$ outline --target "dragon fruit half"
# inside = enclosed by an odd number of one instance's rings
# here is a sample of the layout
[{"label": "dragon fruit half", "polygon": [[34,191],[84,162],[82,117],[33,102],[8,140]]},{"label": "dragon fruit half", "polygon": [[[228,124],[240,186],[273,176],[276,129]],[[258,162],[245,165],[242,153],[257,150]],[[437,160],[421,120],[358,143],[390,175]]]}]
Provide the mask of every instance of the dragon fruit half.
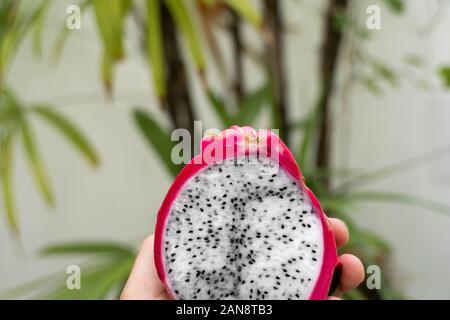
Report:
[{"label": "dragon fruit half", "polygon": [[325,216],[316,197],[305,185],[298,167],[290,151],[276,135],[268,130],[256,131],[249,127],[241,128],[235,126],[219,134],[202,138],[201,146],[202,152],[188,163],[175,180],[164,200],[158,214],[155,236],[155,261],[159,276],[173,299],[323,299],[327,296],[337,259],[334,237],[327,224]]}]

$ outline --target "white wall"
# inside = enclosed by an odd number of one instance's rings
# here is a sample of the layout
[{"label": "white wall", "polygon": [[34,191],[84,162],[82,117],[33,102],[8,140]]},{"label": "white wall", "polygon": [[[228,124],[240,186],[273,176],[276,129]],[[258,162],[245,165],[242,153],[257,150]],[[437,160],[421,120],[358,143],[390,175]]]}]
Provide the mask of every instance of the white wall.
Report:
[{"label": "white wall", "polygon": [[[90,169],[70,147],[48,127],[36,123],[36,131],[44,158],[49,169],[58,204],[53,208],[46,208],[36,190],[21,151],[16,152],[15,173],[15,189],[19,206],[23,251],[7,230],[4,218],[0,217],[0,291],[57,270],[63,271],[66,265],[80,261],[69,259],[40,260],[36,258],[37,251],[48,244],[80,240],[113,240],[137,243],[143,236],[152,232],[156,211],[170,183],[170,179],[154,154],[146,145],[133,124],[130,112],[135,105],[141,105],[156,115],[160,115],[154,100],[147,66],[137,52],[135,34],[131,33],[127,44],[133,53],[118,69],[115,102],[105,101],[99,79],[98,64],[100,50],[90,17],[83,16],[83,30],[74,32],[59,64],[55,66],[48,58],[41,60],[33,58],[30,43],[23,46],[7,80],[26,102],[50,102],[71,117],[89,136],[101,156],[101,167],[97,170]],[[364,169],[377,167],[416,155],[450,142],[448,123],[450,95],[435,91],[425,92],[406,84],[379,97],[372,96],[361,87],[354,87],[347,108],[338,103],[335,160],[337,165]],[[450,298],[448,271],[450,267],[450,218],[413,208],[393,205],[373,204],[362,206],[352,214],[359,224],[380,234],[393,245],[392,270],[407,295],[413,298]],[[414,31],[433,12],[423,0],[408,1],[411,9],[404,18],[393,17],[383,9],[383,28],[375,34],[367,49],[394,66],[407,53],[413,51],[426,57],[431,62],[430,73],[440,61],[450,61],[450,50],[446,31],[450,26],[450,17],[445,17],[428,37],[419,38]],[[290,89],[294,115],[303,114],[313,103],[318,84],[310,77],[315,74],[320,31],[321,2],[311,1],[288,1],[289,34],[287,55],[291,81]],[[449,157],[433,164],[385,180],[371,187],[378,190],[393,190],[415,194],[450,204],[450,190]],[[44,47],[48,57],[49,49],[60,21],[64,18],[65,4],[59,1],[52,13],[52,19],[46,29]],[[194,81],[197,90],[195,102],[205,116],[208,127],[217,125],[198,86]],[[246,72],[250,82],[256,83],[260,77],[253,67]],[[209,79],[217,85],[221,82],[214,71]]]},{"label": "white wall", "polygon": [[[444,40],[450,27],[449,6],[445,5],[446,12],[442,12],[439,17],[430,19],[435,13],[435,9],[431,1],[408,1],[409,10],[405,18],[399,19],[384,15],[382,30],[376,32],[367,49],[373,55],[400,70],[405,69],[399,67],[406,55],[413,53],[426,58],[425,75],[418,78],[425,78],[429,88],[424,90],[410,83],[419,82],[409,75],[401,77],[401,83],[396,90],[387,89],[380,99],[358,88],[352,91],[349,105],[341,106],[336,115],[339,119],[339,124],[335,137],[340,147],[335,149],[337,166],[346,164],[354,168],[378,168],[385,165],[424,154],[428,151],[450,144],[450,130],[448,125],[450,118],[450,94],[439,89],[439,83],[429,75],[436,74],[438,65],[450,62],[450,49],[449,42]],[[450,298],[450,277],[447,273],[450,267],[450,217],[431,212],[424,209],[398,205],[373,203],[362,206],[351,214],[359,223],[381,235],[392,244],[393,250],[390,272],[396,275],[400,286],[409,297],[422,299],[441,298]],[[450,156],[434,161],[427,161],[428,164],[400,174],[371,185],[367,189],[382,191],[393,191],[411,194],[450,205]],[[433,25],[432,31],[422,36],[423,25]],[[350,137],[349,141],[343,141],[342,137]],[[436,25],[428,22],[436,20]]]}]

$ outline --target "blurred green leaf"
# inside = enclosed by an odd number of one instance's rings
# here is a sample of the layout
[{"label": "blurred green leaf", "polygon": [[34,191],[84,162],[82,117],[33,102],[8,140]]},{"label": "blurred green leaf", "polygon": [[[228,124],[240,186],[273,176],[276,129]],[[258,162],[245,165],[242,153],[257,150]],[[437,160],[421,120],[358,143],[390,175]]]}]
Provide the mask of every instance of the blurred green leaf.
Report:
[{"label": "blurred green leaf", "polygon": [[106,299],[113,289],[119,285],[124,283],[130,272],[134,262],[135,254],[134,250],[126,246],[112,242],[83,242],[81,243],[74,243],[62,244],[50,246],[41,251],[41,255],[48,256],[77,255],[88,255],[91,257],[90,261],[93,261],[92,257],[101,258],[100,262],[87,266],[85,265],[81,267],[81,280],[82,286],[81,290],[68,290],[65,281],[61,284],[49,289],[46,297],[53,299]]},{"label": "blurred green leaf", "polygon": [[112,86],[114,75],[114,68],[117,61],[123,58],[124,54],[123,43],[123,28],[126,12],[130,6],[128,2],[124,2],[124,0],[111,0],[107,1],[101,0],[92,0],[98,29],[103,43],[103,52],[101,66],[101,72],[104,85],[108,94],[111,95],[112,91]]},{"label": "blurred green leaf", "polygon": [[121,23],[123,24],[126,17],[128,13],[129,13],[133,6],[133,0],[121,0],[120,3],[121,19],[122,17]]},{"label": "blurred green leaf", "polygon": [[121,0],[111,0],[107,1],[101,0],[92,0],[98,29],[104,45],[105,50],[112,61],[116,61],[122,58],[123,54],[122,33],[122,28],[123,16]]},{"label": "blurred green leaf", "polygon": [[[10,124],[9,129],[17,128],[20,123],[21,123],[23,115],[23,108],[17,99],[11,91],[7,88],[0,88],[0,121],[2,122],[2,126],[0,128],[2,132],[6,132],[5,129],[7,129]],[[6,131],[9,132],[9,130]]]},{"label": "blurred green leaf", "polygon": [[49,178],[38,151],[38,148],[34,139],[34,133],[32,133],[29,125],[25,121],[22,125],[22,133],[23,143],[25,151],[27,157],[37,185],[43,197],[47,203],[52,204],[54,203],[54,198],[51,186],[50,185]]},{"label": "blurred green leaf", "polygon": [[16,36],[17,37],[15,32],[9,32],[1,39],[0,54],[0,84],[2,83],[10,61],[10,59],[17,44],[16,40]]},{"label": "blurred green leaf", "polygon": [[268,85],[264,85],[245,96],[241,104],[237,109],[237,113],[233,113],[229,111],[223,99],[209,90],[208,93],[208,97],[212,107],[220,119],[225,128],[229,127],[233,125],[246,126],[246,125],[250,126],[254,125],[254,121],[262,111],[264,106],[270,102],[270,90]]},{"label": "blurred green leaf", "polygon": [[150,66],[157,95],[160,97],[165,97],[166,93],[166,86],[165,65],[162,40],[161,19],[161,4],[160,0],[147,0],[148,34],[148,57]]},{"label": "blurred green leaf", "polygon": [[[61,27],[59,31],[52,50],[52,58],[56,61],[58,61],[64,48],[69,35],[71,34],[70,30],[64,23]],[[88,1],[86,1],[86,3],[91,3]]]},{"label": "blurred green leaf", "polygon": [[419,68],[423,67],[425,62],[423,58],[423,57],[420,56],[415,54],[409,54],[405,56],[404,61],[409,65]]},{"label": "blurred green leaf", "polygon": [[371,64],[375,72],[376,76],[380,77],[383,80],[387,82],[392,86],[395,86],[397,83],[397,76],[394,71],[390,67],[383,63],[379,61],[373,61]]},{"label": "blurred green leaf", "polygon": [[362,232],[363,241],[374,246],[380,250],[385,253],[389,253],[391,250],[390,246],[386,241],[382,239],[377,235],[371,232],[365,231]]},{"label": "blurred green leaf", "polygon": [[443,147],[435,149],[431,151],[421,155],[394,163],[383,167],[350,177],[350,178],[332,189],[338,192],[343,189],[354,189],[383,179],[407,170],[410,170],[422,165],[441,159],[450,155],[450,145],[448,145]]},{"label": "blurred green leaf", "polygon": [[0,35],[0,87],[2,86],[2,82],[14,55],[17,51],[27,32],[35,23],[39,17],[40,11],[39,3],[28,1],[8,1],[2,1],[2,5],[0,8],[0,16],[4,16],[5,20],[1,22]]},{"label": "blurred green leaf", "polygon": [[71,255],[88,254],[105,255],[103,254],[112,255],[120,255],[134,257],[134,251],[126,246],[120,244],[108,242],[83,242],[81,243],[75,243],[61,244],[50,246],[46,248],[41,251],[41,255],[47,256],[52,255]]},{"label": "blurred green leaf", "polygon": [[76,256],[83,255],[89,258],[89,264],[81,264],[81,290],[69,290],[66,283],[67,279],[67,275],[65,271],[57,272],[9,290],[0,293],[1,297],[9,298],[14,297],[22,297],[29,298],[31,294],[33,298],[44,299],[103,299],[112,297],[112,294],[120,291],[129,275],[135,259],[135,250],[118,243],[104,241],[106,242],[87,242],[62,244],[50,246],[40,251],[43,256],[58,257],[68,255],[72,255]]},{"label": "blurred green leaf", "polygon": [[405,9],[405,4],[403,0],[384,0],[384,2],[387,6],[389,8],[394,12],[397,13],[403,13]]},{"label": "blurred green leaf", "polygon": [[217,3],[218,0],[200,0],[200,2],[208,6],[211,6]]},{"label": "blurred green leaf", "polygon": [[380,96],[382,94],[382,90],[380,86],[376,80],[372,77],[365,77],[362,81],[362,83],[372,94],[376,96]]},{"label": "blurred green leaf", "polygon": [[217,5],[218,0],[208,1],[201,1],[197,0],[196,7],[196,11],[198,15],[200,24],[200,28],[207,46],[209,50],[209,54],[218,72],[225,78],[228,72],[224,57],[224,53],[221,49],[219,43],[219,34],[215,30],[217,11],[218,6]]},{"label": "blurred green leaf", "polygon": [[[314,132],[316,117],[311,117],[309,121],[306,124],[302,139],[302,141],[298,152],[296,156],[296,159],[299,164],[302,168],[307,168],[311,167],[308,163],[308,158],[310,146],[312,142],[313,130]],[[305,174],[307,174],[306,171]]]},{"label": "blurred green leaf", "polygon": [[309,124],[310,120],[308,117],[305,117],[305,118],[298,120],[290,124],[291,129],[294,130],[303,130],[307,128]]},{"label": "blurred green leaf", "polygon": [[403,204],[417,207],[421,207],[437,213],[443,214],[447,215],[450,214],[450,206],[434,201],[426,199],[416,196],[406,194],[391,192],[366,191],[364,192],[358,192],[346,194],[344,197],[346,201],[355,202],[359,202],[363,201],[366,202],[372,201],[379,202],[389,202]]},{"label": "blurred green leaf", "polygon": [[196,66],[199,70],[203,70],[205,66],[205,61],[201,44],[198,31],[195,26],[193,21],[191,18],[186,5],[187,2],[176,0],[165,0],[166,3],[174,19],[174,20],[182,34],[184,35],[191,53],[193,59]]},{"label": "blurred green leaf", "polygon": [[[308,117],[308,120],[305,126],[303,133],[302,141],[298,152],[296,155],[296,159],[302,168],[310,168],[314,167],[308,163],[310,153],[313,146],[314,134],[319,120],[320,112],[320,107],[322,104],[324,98],[324,92],[326,92],[325,84],[323,84],[324,87],[322,88],[320,93],[314,106]],[[304,174],[308,174],[306,171]]]},{"label": "blurred green leaf", "polygon": [[90,143],[88,141],[74,125],[67,119],[60,114],[55,111],[50,107],[46,106],[38,106],[33,109],[35,113],[52,126],[60,132],[86,159],[91,165],[96,166],[100,163],[97,155]]},{"label": "blurred green leaf", "polygon": [[209,89],[207,93],[211,105],[225,128],[227,128],[233,125],[232,115],[229,115],[227,108],[223,100],[217,95],[210,90]]},{"label": "blurred green leaf", "polygon": [[335,13],[333,19],[333,28],[336,32],[340,32],[344,30],[346,27],[350,26],[351,21],[350,21],[346,11],[339,11]]},{"label": "blurred green leaf", "polygon": [[134,262],[133,258],[127,257],[129,258],[111,259],[100,265],[87,267],[85,266],[81,268],[81,283],[82,285],[81,290],[69,290],[67,287],[65,282],[61,285],[51,290],[46,296],[51,299],[64,300],[72,299],[93,300],[106,299],[114,288],[123,283],[128,276],[132,268]]},{"label": "blurred green leaf", "polygon": [[12,183],[13,185],[12,176],[12,138],[11,134],[6,136],[1,137],[0,144],[0,178],[2,186],[3,200],[4,207],[6,215],[6,219],[12,231],[18,233],[19,229],[18,225],[16,207],[14,199],[13,190]]},{"label": "blurred green leaf", "polygon": [[[64,21],[59,31],[52,50],[52,55],[54,60],[58,61],[65,45],[69,35],[70,35],[72,30],[68,29],[66,25],[66,21]],[[80,3],[79,8],[80,6],[80,14],[82,15],[85,9],[86,10],[91,4],[92,6],[92,1],[90,0],[85,0]]]},{"label": "blurred green leaf", "polygon": [[59,282],[61,283],[64,282],[67,277],[67,273],[59,271],[61,272],[55,272],[55,273],[44,276],[26,283],[1,292],[0,293],[0,299],[26,298],[30,298],[32,295],[42,291],[43,289],[51,284]]},{"label": "blurred green leaf", "polygon": [[14,95],[6,88],[0,88],[0,178],[5,216],[9,226],[13,232],[18,233],[19,229],[17,218],[17,211],[13,191],[13,176],[12,178],[13,164],[12,160],[13,154],[13,143],[22,121],[22,108]]},{"label": "blurred green leaf", "polygon": [[439,74],[442,80],[443,85],[447,88],[450,88],[450,66],[441,66],[439,70]]},{"label": "blurred green leaf", "polygon": [[0,172],[0,178],[2,182],[5,209],[12,228],[17,230],[17,223],[15,220],[16,213],[15,204],[13,200],[11,185],[12,184],[11,171],[10,149],[12,148],[10,141],[14,138],[16,134],[22,134],[22,140],[26,156],[40,192],[48,203],[53,203],[54,199],[50,186],[49,180],[35,141],[35,135],[31,130],[31,125],[27,117],[32,114],[36,114],[44,119],[63,134],[91,163],[96,164],[98,163],[97,157],[85,138],[80,134],[70,122],[47,106],[39,106],[28,110],[7,88],[0,89],[0,158],[2,156]]},{"label": "blurred green leaf", "polygon": [[16,24],[17,19],[18,3],[10,0],[0,2],[0,67],[0,88],[2,87],[2,83],[6,72],[11,54],[15,46],[16,42],[15,40],[18,36],[18,32]]},{"label": "blurred green leaf", "polygon": [[256,27],[256,28],[260,28],[262,24],[262,19],[261,15],[258,10],[254,7],[251,1],[247,0],[224,0],[225,3],[232,8],[245,20]]},{"label": "blurred green leaf", "polygon": [[260,113],[263,107],[268,103],[270,96],[270,90],[268,85],[264,85],[252,93],[251,93],[245,97],[240,106],[238,114],[231,119],[236,125],[243,126],[247,125],[252,126],[256,118]]},{"label": "blurred green leaf", "polygon": [[365,296],[357,289],[354,289],[344,293],[342,297],[345,300],[365,300]]},{"label": "blurred green leaf", "polygon": [[42,55],[42,34],[45,22],[45,20],[46,16],[51,4],[51,0],[43,0],[39,5],[36,14],[36,16],[33,35],[33,49],[35,54],[39,56]]},{"label": "blurred green leaf", "polygon": [[174,144],[171,140],[170,134],[157,123],[149,114],[144,111],[136,110],[134,113],[134,118],[140,130],[143,134],[149,144],[153,147],[157,154],[160,158],[162,162],[173,176],[176,176],[180,170],[179,166],[175,165],[171,158],[172,148]]},{"label": "blurred green leaf", "polygon": [[113,89],[112,88],[113,84],[115,63],[109,52],[110,51],[105,50],[102,57],[101,66],[101,71],[102,79],[106,92],[110,97],[112,94]]}]

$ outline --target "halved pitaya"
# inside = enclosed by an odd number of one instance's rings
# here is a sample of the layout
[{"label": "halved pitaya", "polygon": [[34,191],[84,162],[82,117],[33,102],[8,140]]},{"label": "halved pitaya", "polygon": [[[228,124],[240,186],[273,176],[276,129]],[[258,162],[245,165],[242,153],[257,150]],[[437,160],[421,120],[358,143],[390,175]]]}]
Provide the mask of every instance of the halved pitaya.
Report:
[{"label": "halved pitaya", "polygon": [[290,151],[276,135],[268,130],[257,131],[248,127],[233,127],[217,135],[202,138],[202,153],[190,161],[176,178],[164,200],[158,214],[155,237],[155,261],[159,276],[173,299],[326,299],[337,260],[337,255],[334,237],[327,224],[325,216],[316,197],[305,185],[298,167]]}]

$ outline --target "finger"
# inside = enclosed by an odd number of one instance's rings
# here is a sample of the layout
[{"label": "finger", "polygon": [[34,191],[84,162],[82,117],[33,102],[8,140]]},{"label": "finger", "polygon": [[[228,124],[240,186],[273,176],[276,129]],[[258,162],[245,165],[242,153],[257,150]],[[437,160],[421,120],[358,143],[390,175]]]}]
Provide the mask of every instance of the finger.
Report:
[{"label": "finger", "polygon": [[341,247],[347,243],[349,238],[349,233],[348,229],[346,225],[342,220],[335,218],[328,218],[329,225],[334,235],[337,247]]},{"label": "finger", "polygon": [[120,299],[131,299],[135,300],[154,299],[169,299],[165,289],[158,276],[154,262],[153,251],[154,237],[152,234],[144,241],[142,245],[122,294]]},{"label": "finger", "polygon": [[330,296],[326,299],[329,300],[342,300],[342,299],[336,296]]},{"label": "finger", "polygon": [[363,282],[364,278],[364,268],[362,263],[356,256],[349,254],[344,254],[339,257],[339,262],[342,268],[339,287],[339,291],[345,292],[355,288],[359,286]]}]

